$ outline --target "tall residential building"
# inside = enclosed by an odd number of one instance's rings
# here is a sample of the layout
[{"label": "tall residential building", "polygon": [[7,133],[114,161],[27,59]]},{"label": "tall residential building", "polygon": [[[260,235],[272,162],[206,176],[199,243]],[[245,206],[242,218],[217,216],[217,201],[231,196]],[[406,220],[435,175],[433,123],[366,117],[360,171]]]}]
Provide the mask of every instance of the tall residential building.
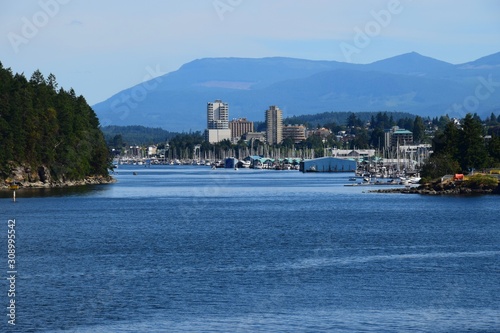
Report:
[{"label": "tall residential building", "polygon": [[254,130],[254,126],[253,122],[249,121],[245,118],[237,118],[239,119],[234,119],[229,122],[229,127],[231,131],[231,139],[233,140],[241,138],[244,134],[255,131]]},{"label": "tall residential building", "polygon": [[278,144],[282,142],[282,130],[283,126],[282,117],[282,111],[276,106],[270,106],[268,110],[266,110],[266,136],[268,144]]},{"label": "tall residential building", "polygon": [[225,103],[220,100],[216,100],[215,102],[211,103],[207,103],[207,127],[210,131],[210,129],[229,129],[229,108],[228,103]]},{"label": "tall residential building", "polygon": [[221,100],[217,100],[212,103],[207,103],[207,121],[206,140],[211,143],[216,143],[226,139],[229,140],[231,139],[231,131],[229,128],[229,108],[228,104],[221,101]]}]

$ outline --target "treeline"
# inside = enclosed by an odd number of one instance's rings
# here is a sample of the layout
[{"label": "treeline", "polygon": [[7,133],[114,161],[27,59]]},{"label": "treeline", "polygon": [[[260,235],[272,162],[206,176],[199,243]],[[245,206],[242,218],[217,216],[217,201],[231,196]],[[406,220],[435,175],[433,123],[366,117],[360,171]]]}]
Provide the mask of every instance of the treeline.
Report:
[{"label": "treeline", "polygon": [[80,180],[88,176],[100,175],[107,176],[109,163],[108,150],[102,133],[99,128],[99,122],[97,116],[82,96],[77,96],[72,88],[68,91],[58,87],[55,76],[51,74],[45,79],[41,72],[37,70],[28,81],[23,74],[13,74],[9,68],[5,69],[0,62],[0,179],[6,179],[14,167],[23,166],[36,170],[41,167],[48,168],[53,178],[59,180]]},{"label": "treeline", "polygon": [[468,173],[475,170],[480,171],[485,168],[500,167],[500,138],[499,134],[500,122],[500,117],[496,118],[494,114],[488,119],[483,122],[477,115],[467,114],[465,118],[459,121],[449,119],[444,128],[436,133],[432,141],[434,152],[425,165],[422,171],[422,176],[428,179],[437,178],[447,174],[462,173]]},{"label": "treeline", "polygon": [[284,124],[288,124],[292,125],[297,124],[303,124],[309,127],[325,126],[329,124],[344,125],[348,125],[350,117],[352,119],[353,115],[360,121],[359,126],[360,126],[369,121],[378,114],[383,114],[387,115],[387,125],[393,124],[392,126],[396,125],[401,119],[410,119],[412,122],[416,115],[403,112],[355,112],[325,112],[320,114],[293,116],[284,119]]},{"label": "treeline", "polygon": [[120,148],[125,145],[145,145],[161,143],[171,139],[181,133],[167,131],[161,128],[152,128],[141,126],[106,126],[101,128],[107,142],[110,147],[116,148]]}]

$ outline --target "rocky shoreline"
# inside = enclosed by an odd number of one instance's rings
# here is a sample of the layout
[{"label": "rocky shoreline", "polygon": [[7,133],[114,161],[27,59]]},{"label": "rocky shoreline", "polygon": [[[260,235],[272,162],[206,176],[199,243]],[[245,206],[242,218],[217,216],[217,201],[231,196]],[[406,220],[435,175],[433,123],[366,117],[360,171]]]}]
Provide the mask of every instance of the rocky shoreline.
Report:
[{"label": "rocky shoreline", "polygon": [[375,190],[368,191],[371,193],[393,193],[410,194],[433,195],[489,195],[493,194],[500,195],[500,184],[496,189],[488,188],[471,188],[461,185],[457,185],[453,183],[448,185],[438,184],[426,184],[416,187],[394,188]]},{"label": "rocky shoreline", "polygon": [[[30,182],[27,181],[23,182],[15,182],[19,189],[28,188],[33,188],[31,189],[40,188],[55,188],[68,187],[90,185],[96,185],[116,183],[116,179],[115,179],[110,176],[106,177],[100,176],[98,177],[88,177],[82,180],[61,181],[53,182],[40,182],[42,181]],[[0,189],[10,189],[10,184],[6,183],[2,183],[0,186]]]},{"label": "rocky shoreline", "polygon": [[0,181],[0,190],[5,189],[10,189],[12,185],[13,185],[20,189],[25,188],[56,188],[76,186],[110,184],[117,181],[112,176],[90,176],[80,180],[75,180],[53,179],[51,176],[48,168],[44,166],[37,168],[39,169],[34,170],[28,167],[19,166],[13,169],[10,176],[6,179]]}]

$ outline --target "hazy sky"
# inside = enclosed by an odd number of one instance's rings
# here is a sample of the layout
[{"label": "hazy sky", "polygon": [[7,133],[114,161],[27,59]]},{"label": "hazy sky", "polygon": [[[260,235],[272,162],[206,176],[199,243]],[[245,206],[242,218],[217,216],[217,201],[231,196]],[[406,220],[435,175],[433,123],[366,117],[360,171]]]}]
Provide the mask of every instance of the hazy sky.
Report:
[{"label": "hazy sky", "polygon": [[500,0],[254,0],[19,0],[0,0],[0,61],[15,72],[24,72],[28,79],[38,67],[47,77],[50,72],[55,74],[60,85],[66,89],[73,87],[77,93],[85,96],[89,104],[95,104],[122,90],[151,78],[177,69],[183,64],[198,58],[211,57],[259,57],[278,56],[366,63],[413,51],[451,63],[463,63],[500,51]]}]

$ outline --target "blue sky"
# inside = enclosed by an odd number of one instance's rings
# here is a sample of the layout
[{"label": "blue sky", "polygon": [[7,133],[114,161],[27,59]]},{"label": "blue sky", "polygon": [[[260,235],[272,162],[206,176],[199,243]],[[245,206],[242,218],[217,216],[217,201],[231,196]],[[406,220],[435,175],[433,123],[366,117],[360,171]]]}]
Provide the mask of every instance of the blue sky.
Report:
[{"label": "blue sky", "polygon": [[360,63],[366,63],[413,51],[454,64],[467,62],[500,51],[500,1],[494,0],[224,0],[35,0],[5,1],[0,6],[0,61],[15,72],[24,72],[28,78],[38,67],[46,76],[51,72],[55,74],[60,85],[66,89],[73,87],[77,94],[83,94],[90,104],[95,104],[122,90],[156,76],[176,70],[184,63],[203,57],[256,57],[279,56]]}]

